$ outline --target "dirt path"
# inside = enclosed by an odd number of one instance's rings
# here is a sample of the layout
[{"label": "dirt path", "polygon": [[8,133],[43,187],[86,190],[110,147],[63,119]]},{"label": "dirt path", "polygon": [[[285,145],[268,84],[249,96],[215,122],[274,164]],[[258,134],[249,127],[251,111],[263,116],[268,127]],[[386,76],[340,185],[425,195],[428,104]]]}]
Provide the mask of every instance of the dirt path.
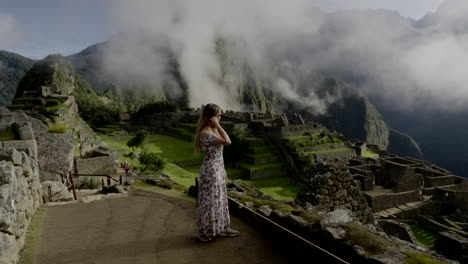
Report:
[{"label": "dirt path", "polygon": [[235,217],[232,217],[233,226],[241,232],[241,236],[234,238],[218,238],[214,241],[207,243],[202,243],[195,239],[196,229],[194,224],[195,208],[193,201],[180,199],[159,194],[146,195],[138,196],[131,195],[127,197],[108,199],[85,204],[81,203],[49,207],[42,226],[42,231],[37,251],[34,257],[34,263],[39,264],[65,263],[70,264],[110,263],[115,264],[123,263],[127,264],[150,263],[167,264],[190,263],[221,263],[225,264],[234,263],[287,263],[287,252],[283,252],[275,247],[252,228]]}]

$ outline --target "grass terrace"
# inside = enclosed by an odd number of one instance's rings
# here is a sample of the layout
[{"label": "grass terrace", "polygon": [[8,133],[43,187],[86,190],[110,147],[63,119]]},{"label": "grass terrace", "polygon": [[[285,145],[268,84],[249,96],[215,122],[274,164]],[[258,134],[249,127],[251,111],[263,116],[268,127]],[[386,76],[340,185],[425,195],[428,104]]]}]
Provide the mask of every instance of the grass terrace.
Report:
[{"label": "grass terrace", "polygon": [[[150,134],[147,138],[145,146],[149,151],[159,153],[168,162],[163,172],[171,176],[173,180],[188,187],[194,184],[195,178],[199,176],[200,165],[203,159],[203,155],[195,155],[192,142],[166,135],[156,134]],[[288,177],[277,178],[249,180],[245,181],[256,186],[264,193],[280,200],[293,200],[301,188],[294,180]],[[115,136],[112,134],[118,126],[101,127],[96,130],[100,139],[106,143],[111,148],[118,151],[119,155],[119,161],[122,162],[129,159],[123,155],[133,150],[125,144],[135,135]],[[254,165],[246,163],[241,164],[242,168],[226,168],[229,181],[239,178],[243,178],[245,173],[245,169],[254,170],[259,170],[267,168],[281,168],[285,164],[280,162],[258,165]],[[251,147],[256,154],[251,155],[267,156],[272,155],[269,153],[275,149],[271,146],[261,146]],[[178,128],[185,129],[191,127],[195,128],[196,124],[189,124],[181,123]],[[132,165],[137,167],[141,164],[134,159]]]}]

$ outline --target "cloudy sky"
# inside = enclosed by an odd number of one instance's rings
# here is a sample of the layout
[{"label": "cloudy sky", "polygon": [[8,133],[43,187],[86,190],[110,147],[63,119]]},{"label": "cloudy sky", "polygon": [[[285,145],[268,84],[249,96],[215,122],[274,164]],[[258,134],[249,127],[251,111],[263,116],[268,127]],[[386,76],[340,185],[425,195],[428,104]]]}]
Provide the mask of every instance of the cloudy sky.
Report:
[{"label": "cloudy sky", "polygon": [[[83,0],[77,1],[69,0],[0,0],[0,50],[12,51],[31,58],[41,58],[51,53],[59,53],[67,55],[77,52],[95,43],[107,40],[114,33],[122,30],[115,8],[122,5],[120,0]],[[301,2],[308,6],[315,5],[326,11],[333,11],[339,8],[383,8],[397,11],[403,16],[419,19],[429,11],[434,11],[442,0],[311,0]],[[162,1],[143,1],[148,4],[147,15],[159,12],[151,9],[152,3]],[[132,14],[136,20],[140,14]],[[139,12],[145,9],[139,8]],[[204,9],[210,8],[203,6]]]}]

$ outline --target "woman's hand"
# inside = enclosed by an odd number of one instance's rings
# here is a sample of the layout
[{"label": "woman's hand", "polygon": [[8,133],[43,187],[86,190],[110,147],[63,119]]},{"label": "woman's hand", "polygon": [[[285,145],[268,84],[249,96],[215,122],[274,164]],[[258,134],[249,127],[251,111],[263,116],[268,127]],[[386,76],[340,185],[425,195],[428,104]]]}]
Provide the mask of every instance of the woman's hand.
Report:
[{"label": "woman's hand", "polygon": [[215,116],[210,119],[210,124],[216,127],[219,127],[220,126],[219,121],[219,119]]}]

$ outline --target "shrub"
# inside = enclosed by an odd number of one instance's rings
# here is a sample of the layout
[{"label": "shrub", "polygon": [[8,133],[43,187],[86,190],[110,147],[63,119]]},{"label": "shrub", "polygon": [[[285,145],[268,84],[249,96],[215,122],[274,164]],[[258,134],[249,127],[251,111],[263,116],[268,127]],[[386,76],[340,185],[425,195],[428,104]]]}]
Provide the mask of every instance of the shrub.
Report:
[{"label": "shrub", "polygon": [[146,170],[154,171],[156,172],[161,171],[165,168],[166,164],[166,161],[158,154],[153,152],[149,152],[145,150],[140,155],[138,159],[142,167],[142,171],[148,171]]},{"label": "shrub", "polygon": [[234,129],[231,135],[230,136],[231,141],[231,145],[225,148],[224,151],[224,158],[226,163],[230,165],[233,165],[238,162],[242,161],[243,158],[248,149],[248,144],[245,139],[245,137],[248,133],[248,132],[241,129]]},{"label": "shrub", "polygon": [[78,179],[79,187],[77,188],[82,189],[99,189],[101,186],[101,181],[98,179],[100,178],[92,177],[79,177]]}]

